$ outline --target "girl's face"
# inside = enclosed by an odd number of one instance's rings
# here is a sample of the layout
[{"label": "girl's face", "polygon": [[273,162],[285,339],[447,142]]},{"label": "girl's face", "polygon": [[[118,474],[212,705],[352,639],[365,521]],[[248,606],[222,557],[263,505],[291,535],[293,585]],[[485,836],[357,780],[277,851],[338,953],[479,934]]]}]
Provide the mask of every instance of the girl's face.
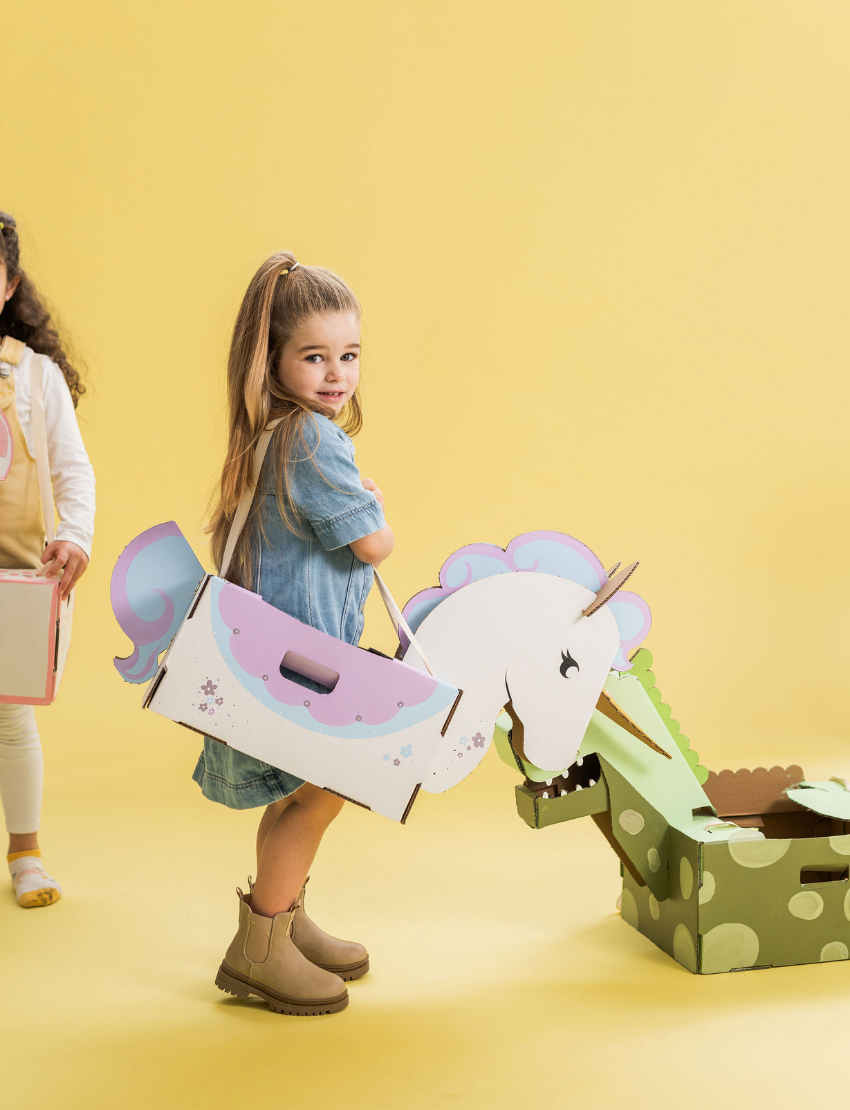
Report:
[{"label": "girl's face", "polygon": [[338,413],[353,394],[359,381],[360,365],[360,319],[353,313],[331,313],[308,317],[300,323],[284,348],[280,361],[279,372],[282,383],[290,392],[303,399],[323,403]]},{"label": "girl's face", "polygon": [[14,293],[17,288],[20,278],[16,277],[13,281],[9,282],[6,264],[0,261],[0,313],[1,315],[6,303]]}]

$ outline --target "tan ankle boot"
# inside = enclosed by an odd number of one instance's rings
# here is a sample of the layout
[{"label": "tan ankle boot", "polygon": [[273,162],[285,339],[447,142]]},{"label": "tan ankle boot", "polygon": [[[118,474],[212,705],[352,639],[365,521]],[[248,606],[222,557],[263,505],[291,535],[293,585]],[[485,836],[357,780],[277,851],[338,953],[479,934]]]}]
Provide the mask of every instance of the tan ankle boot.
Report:
[{"label": "tan ankle boot", "polygon": [[221,990],[241,998],[254,994],[264,1000],[274,1012],[303,1016],[337,1013],[348,1005],[348,993],[340,977],[314,965],[293,943],[292,934],[297,906],[270,919],[253,913],[250,906],[250,896],[237,889],[240,902],[238,931],[229,947],[216,977],[216,984]]},{"label": "tan ankle boot", "polygon": [[294,907],[292,938],[295,945],[311,963],[348,981],[360,978],[369,971],[369,957],[365,948],[359,943],[337,939],[324,932],[307,916],[304,907],[306,882]]}]

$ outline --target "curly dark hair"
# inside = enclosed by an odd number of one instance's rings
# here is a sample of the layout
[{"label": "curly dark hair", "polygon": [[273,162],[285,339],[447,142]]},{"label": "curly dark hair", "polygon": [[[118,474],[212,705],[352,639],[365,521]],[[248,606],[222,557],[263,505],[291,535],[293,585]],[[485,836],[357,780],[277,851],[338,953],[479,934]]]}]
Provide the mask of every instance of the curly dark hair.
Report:
[{"label": "curly dark hair", "polygon": [[0,334],[22,341],[36,352],[46,356],[59,366],[66,380],[75,408],[85,389],[78,372],[70,363],[48,310],[30,278],[20,266],[20,248],[15,218],[0,210],[0,262],[6,266],[8,280],[20,279],[17,289],[4,307],[0,319]]}]

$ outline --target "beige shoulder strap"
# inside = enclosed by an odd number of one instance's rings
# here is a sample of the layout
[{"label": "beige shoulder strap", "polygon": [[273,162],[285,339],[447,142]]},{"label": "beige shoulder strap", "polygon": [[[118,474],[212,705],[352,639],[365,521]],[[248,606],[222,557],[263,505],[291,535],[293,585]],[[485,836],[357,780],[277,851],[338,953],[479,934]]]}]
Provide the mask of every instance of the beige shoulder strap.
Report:
[{"label": "beige shoulder strap", "polygon": [[0,369],[6,369],[7,373],[15,368],[19,365],[25,349],[25,344],[21,341],[7,336],[0,339]]},{"label": "beige shoulder strap", "polygon": [[[218,577],[225,578],[237,543],[248,516],[272,434],[280,420],[270,423],[261,434],[255,447],[251,482],[243,494],[233,518]],[[378,589],[397,634],[402,629],[419,655],[428,673],[434,676],[434,672],[424,652],[380,575],[375,569],[374,576]]]},{"label": "beige shoulder strap", "polygon": [[43,391],[43,357],[34,353],[31,364],[31,387],[32,423],[38,482],[46,535],[48,544],[55,538],[55,512],[49,461]]},{"label": "beige shoulder strap", "polygon": [[400,638],[400,631],[403,631],[418,654],[429,674],[435,678],[434,671],[419,642],[407,622],[378,571],[375,568],[374,573],[375,582],[397,634]]},{"label": "beige shoulder strap", "polygon": [[276,420],[267,426],[261,434],[255,447],[251,481],[244,492],[236,509],[228,537],[219,572],[220,578],[226,578],[235,548],[248,516],[267,450],[274,430],[280,421]]}]

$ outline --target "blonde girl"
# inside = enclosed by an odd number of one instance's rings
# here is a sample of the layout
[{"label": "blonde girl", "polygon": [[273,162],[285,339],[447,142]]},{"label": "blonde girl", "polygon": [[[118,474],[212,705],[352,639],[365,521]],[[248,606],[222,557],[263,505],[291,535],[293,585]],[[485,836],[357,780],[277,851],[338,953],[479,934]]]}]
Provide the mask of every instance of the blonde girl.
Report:
[{"label": "blonde girl", "polygon": [[[289,252],[280,252],[264,262],[251,281],[237,317],[228,363],[229,439],[218,501],[210,526],[214,561],[220,566],[232,519],[250,478],[254,445],[267,425],[278,420],[249,514],[227,576],[302,622],[355,645],[363,630],[363,608],[373,580],[373,569],[392,552],[394,539],[383,512],[383,496],[373,481],[360,479],[350,435],[360,430],[362,417],[358,385],[360,368],[360,305],[348,286],[330,270],[300,265]],[[257,834],[257,879],[248,895],[239,894],[239,928],[215,980],[221,989],[241,996],[258,995],[276,1012],[301,1015],[338,1012],[348,1004],[346,982],[368,972],[368,955],[363,945],[336,939],[319,928],[304,912],[304,887],[323,834],[342,808],[343,799],[207,737],[193,777],[207,797],[234,809],[265,806]],[[323,689],[298,675],[284,673],[309,689]]]},{"label": "blonde girl", "polygon": [[[0,568],[37,568],[43,575],[60,577],[60,597],[67,597],[89,563],[95,507],[95,478],[76,421],[75,408],[85,389],[69,360],[42,300],[21,264],[16,221],[9,215],[0,211],[0,442],[0,455],[6,460],[0,471]],[[61,897],[61,885],[43,868],[39,840],[44,760],[32,705],[0,704],[0,793],[9,839],[7,859],[18,903],[25,908],[51,905]],[[32,381],[34,369],[40,364],[49,461],[54,497],[60,519],[55,538],[47,547],[37,481],[32,420]]]}]

